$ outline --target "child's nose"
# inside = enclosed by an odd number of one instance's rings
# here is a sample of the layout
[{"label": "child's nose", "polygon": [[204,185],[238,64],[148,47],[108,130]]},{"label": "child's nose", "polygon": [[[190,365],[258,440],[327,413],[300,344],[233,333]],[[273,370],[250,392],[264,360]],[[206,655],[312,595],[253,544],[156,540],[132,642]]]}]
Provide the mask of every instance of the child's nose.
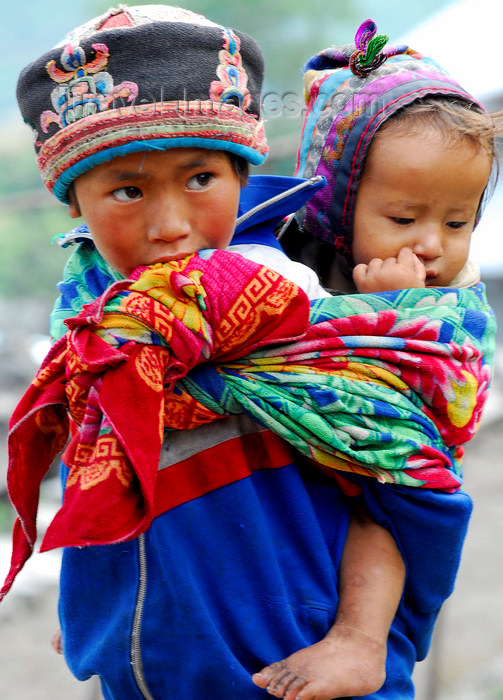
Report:
[{"label": "child's nose", "polygon": [[426,227],[421,231],[417,241],[413,247],[413,251],[419,258],[432,259],[439,257],[442,253],[442,234],[440,228],[436,226],[432,226],[430,227]]},{"label": "child's nose", "polygon": [[157,205],[152,213],[148,230],[148,236],[151,241],[166,241],[170,242],[187,236],[190,232],[189,213],[184,205],[171,198]]}]

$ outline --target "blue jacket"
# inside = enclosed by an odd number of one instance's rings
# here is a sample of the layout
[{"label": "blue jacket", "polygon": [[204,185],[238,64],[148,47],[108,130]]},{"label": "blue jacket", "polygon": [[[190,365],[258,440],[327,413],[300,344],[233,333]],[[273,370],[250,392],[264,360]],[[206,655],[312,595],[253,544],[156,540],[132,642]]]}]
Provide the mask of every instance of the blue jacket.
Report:
[{"label": "blue jacket", "polygon": [[[112,700],[156,699],[250,700],[271,697],[251,682],[251,673],[323,638],[333,622],[338,603],[338,572],[347,532],[351,503],[342,493],[336,481],[305,464],[278,437],[240,415],[186,432],[169,432],[164,444],[158,480],[158,517],[142,537],[119,545],[65,549],[63,557],[59,606],[65,658],[75,676],[83,680],[99,674],[105,698]],[[426,655],[435,618],[443,601],[452,591],[472,503],[465,493],[446,494],[382,484],[362,477],[358,479],[366,505],[376,520],[392,530],[408,568],[405,592],[389,636],[386,683],[368,699],[404,700],[414,696],[411,678],[414,663]],[[298,208],[319,184],[306,184],[301,190],[282,197],[297,179],[263,177],[253,178],[243,194],[235,243],[254,242],[278,246],[272,232],[275,224],[286,214]],[[75,313],[75,279],[62,283],[59,310]],[[108,283],[101,270],[94,283],[93,294],[101,293]],[[271,194],[281,198],[262,208]]]}]

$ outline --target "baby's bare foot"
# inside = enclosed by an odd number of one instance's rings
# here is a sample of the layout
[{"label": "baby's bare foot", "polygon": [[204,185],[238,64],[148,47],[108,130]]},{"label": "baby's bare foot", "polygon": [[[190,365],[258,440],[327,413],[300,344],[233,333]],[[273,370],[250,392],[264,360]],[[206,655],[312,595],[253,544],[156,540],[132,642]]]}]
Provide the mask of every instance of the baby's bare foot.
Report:
[{"label": "baby's bare foot", "polygon": [[342,625],[335,625],[325,638],[312,646],[302,649],[281,661],[271,664],[252,676],[253,682],[260,687],[265,688],[269,694],[288,700],[330,700],[347,696],[357,696],[366,695],[377,690],[383,685],[385,678],[385,664],[386,648],[370,639],[365,634]]}]

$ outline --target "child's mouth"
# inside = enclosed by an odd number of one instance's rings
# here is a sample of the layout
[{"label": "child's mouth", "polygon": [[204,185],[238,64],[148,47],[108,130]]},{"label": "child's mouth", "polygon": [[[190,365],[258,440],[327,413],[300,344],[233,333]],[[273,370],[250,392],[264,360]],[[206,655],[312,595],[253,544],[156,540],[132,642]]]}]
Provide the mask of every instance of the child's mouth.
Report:
[{"label": "child's mouth", "polygon": [[193,252],[183,252],[181,253],[163,256],[160,257],[150,264],[162,264],[179,261],[193,254]]}]

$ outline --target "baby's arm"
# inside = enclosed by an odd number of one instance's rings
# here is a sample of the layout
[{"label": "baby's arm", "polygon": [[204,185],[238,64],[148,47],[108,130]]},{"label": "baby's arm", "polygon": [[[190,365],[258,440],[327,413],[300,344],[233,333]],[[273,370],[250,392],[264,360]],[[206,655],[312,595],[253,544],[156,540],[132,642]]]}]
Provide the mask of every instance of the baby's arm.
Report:
[{"label": "baby's arm", "polygon": [[392,257],[384,259],[374,258],[367,264],[360,263],[353,269],[353,279],[359,293],[373,293],[400,289],[419,288],[425,288],[426,271],[424,266],[410,248],[404,247],[399,252],[396,258]]},{"label": "baby's arm", "polygon": [[253,677],[253,681],[272,695],[290,700],[330,700],[335,697],[366,695],[379,689],[384,683],[388,632],[401,598],[405,576],[405,567],[400,553],[390,532],[377,524],[363,507],[354,508],[342,559],[340,574],[340,598],[335,623],[323,640],[267,667]]}]

